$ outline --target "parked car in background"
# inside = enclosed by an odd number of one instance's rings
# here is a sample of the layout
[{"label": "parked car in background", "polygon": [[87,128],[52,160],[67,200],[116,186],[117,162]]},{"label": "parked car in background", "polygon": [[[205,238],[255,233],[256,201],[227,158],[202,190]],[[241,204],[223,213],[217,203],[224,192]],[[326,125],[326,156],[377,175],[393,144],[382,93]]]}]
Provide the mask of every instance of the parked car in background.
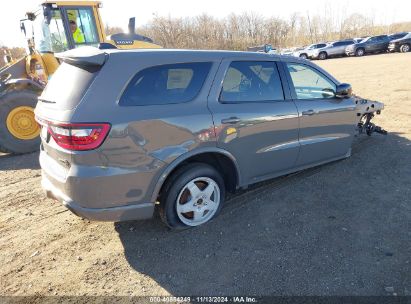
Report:
[{"label": "parked car in background", "polygon": [[296,57],[301,57],[299,58],[305,59],[312,58],[314,54],[315,50],[317,50],[325,47],[328,45],[325,43],[319,43],[317,44],[312,44],[302,49],[298,50],[295,51],[292,55]]},{"label": "parked car in background", "polygon": [[403,38],[410,33],[406,32],[399,32],[401,33],[397,33],[389,35],[389,37],[390,41],[391,41]]},{"label": "parked car in background", "polygon": [[176,50],[147,50],[141,51],[101,50],[90,47],[83,47],[57,55],[62,62],[40,97],[35,112],[37,120],[42,127],[40,161],[42,172],[42,185],[49,197],[56,199],[77,215],[95,220],[120,221],[152,218],[157,201],[162,220],[171,228],[183,228],[201,225],[213,219],[221,210],[226,193],[254,183],[350,156],[352,140],[365,111],[380,111],[384,105],[353,97],[350,85],[341,83],[328,73],[311,62],[292,57],[252,52]]},{"label": "parked car in background", "polygon": [[359,43],[363,41],[364,39],[368,38],[368,36],[366,37],[355,38],[353,39],[355,43]]},{"label": "parked car in background", "polygon": [[282,55],[289,56],[293,56],[294,52],[302,50],[306,48],[306,46],[302,47],[297,47],[282,49],[281,50],[279,54]]},{"label": "parked car in background", "polygon": [[323,48],[314,51],[312,57],[314,59],[318,59],[323,60],[332,57],[344,56],[346,47],[349,45],[355,44],[355,41],[352,39],[346,39],[348,40],[343,40],[334,42],[329,44]]},{"label": "parked car in background", "polygon": [[376,53],[383,52],[387,51],[388,45],[390,41],[390,39],[388,35],[378,35],[380,36],[376,36],[370,37],[365,39],[359,43],[353,44],[346,47],[345,52],[347,56],[359,56],[359,57],[369,53]]},{"label": "parked car in background", "polygon": [[389,43],[388,50],[391,52],[409,52],[411,49],[411,33],[406,33],[408,34],[399,39],[393,40]]}]

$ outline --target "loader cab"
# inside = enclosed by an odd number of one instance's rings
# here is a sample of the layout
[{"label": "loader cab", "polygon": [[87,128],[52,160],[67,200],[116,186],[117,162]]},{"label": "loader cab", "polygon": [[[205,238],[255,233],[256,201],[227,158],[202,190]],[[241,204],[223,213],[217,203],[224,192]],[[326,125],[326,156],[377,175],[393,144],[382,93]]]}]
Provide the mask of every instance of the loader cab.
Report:
[{"label": "loader cab", "polygon": [[[99,2],[84,2],[84,5],[79,5],[73,6],[73,2],[65,1],[67,2],[45,2],[35,11],[31,13],[27,13],[27,19],[22,20],[22,29],[29,41],[29,52],[37,51],[40,53],[56,53],[83,46],[96,46],[105,39],[100,18],[98,14]],[[28,20],[32,25],[26,26]]]}]

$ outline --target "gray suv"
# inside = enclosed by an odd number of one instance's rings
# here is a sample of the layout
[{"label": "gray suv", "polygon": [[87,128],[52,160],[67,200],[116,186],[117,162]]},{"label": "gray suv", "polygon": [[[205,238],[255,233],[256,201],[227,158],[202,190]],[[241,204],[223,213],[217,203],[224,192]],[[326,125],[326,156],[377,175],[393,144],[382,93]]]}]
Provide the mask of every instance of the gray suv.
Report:
[{"label": "gray suv", "polygon": [[47,196],[58,200],[77,215],[94,220],[115,221],[146,219],[152,217],[156,204],[163,221],[173,229],[200,225],[214,218],[221,210],[226,192],[271,178],[350,156],[352,139],[359,119],[356,101],[349,85],[340,83],[332,76],[314,64],[298,58],[249,52],[170,50],[100,50],[96,48],[84,47],[60,54],[61,64],[40,97],[35,111],[37,120],[42,127],[40,162],[42,169],[42,184]]}]

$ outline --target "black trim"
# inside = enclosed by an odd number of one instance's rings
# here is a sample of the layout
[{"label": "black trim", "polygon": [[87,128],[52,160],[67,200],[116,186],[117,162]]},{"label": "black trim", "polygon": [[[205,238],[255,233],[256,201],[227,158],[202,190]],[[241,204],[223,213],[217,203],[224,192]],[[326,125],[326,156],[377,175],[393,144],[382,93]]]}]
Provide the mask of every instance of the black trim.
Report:
[{"label": "black trim", "polygon": [[98,47],[98,48],[103,50],[106,49],[116,49],[118,48],[114,45],[110,43],[104,42],[103,42],[99,44]]}]

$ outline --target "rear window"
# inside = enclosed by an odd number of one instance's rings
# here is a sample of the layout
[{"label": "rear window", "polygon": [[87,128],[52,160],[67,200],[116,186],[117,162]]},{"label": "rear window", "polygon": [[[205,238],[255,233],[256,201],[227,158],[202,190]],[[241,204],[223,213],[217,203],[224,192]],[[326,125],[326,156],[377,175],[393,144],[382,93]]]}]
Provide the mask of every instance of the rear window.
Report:
[{"label": "rear window", "polygon": [[70,110],[75,108],[80,102],[91,83],[98,73],[101,67],[80,67],[66,63],[62,63],[57,70],[52,76],[39,99],[43,104],[57,105],[60,110]]},{"label": "rear window", "polygon": [[163,65],[147,68],[137,73],[130,82],[126,88],[119,102],[120,106],[131,106],[156,105],[182,103],[188,102],[194,99],[199,93],[209,72],[211,66],[211,62],[198,62],[194,63],[184,63]]}]

